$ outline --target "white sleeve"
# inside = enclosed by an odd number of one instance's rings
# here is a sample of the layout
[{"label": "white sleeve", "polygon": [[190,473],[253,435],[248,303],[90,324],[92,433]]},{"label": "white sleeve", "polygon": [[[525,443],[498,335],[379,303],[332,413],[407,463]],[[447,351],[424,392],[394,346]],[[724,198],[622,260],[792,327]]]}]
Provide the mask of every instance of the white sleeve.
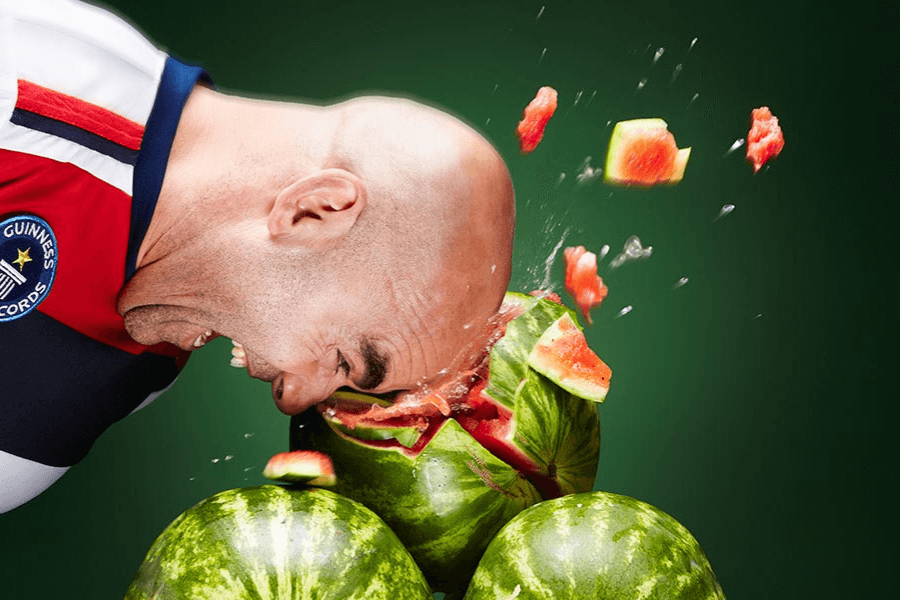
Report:
[{"label": "white sleeve", "polygon": [[51,486],[67,471],[69,467],[57,467],[49,466],[0,451],[0,514],[9,511],[29,501]]}]

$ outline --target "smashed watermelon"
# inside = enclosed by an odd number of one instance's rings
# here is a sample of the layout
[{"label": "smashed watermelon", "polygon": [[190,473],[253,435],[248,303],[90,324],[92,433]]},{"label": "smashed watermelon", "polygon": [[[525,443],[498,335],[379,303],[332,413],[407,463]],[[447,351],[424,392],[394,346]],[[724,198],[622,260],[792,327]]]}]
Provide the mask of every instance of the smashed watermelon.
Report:
[{"label": "smashed watermelon", "polygon": [[615,126],[609,144],[604,173],[604,181],[608,183],[649,187],[658,184],[673,184],[682,180],[690,154],[691,148],[678,149],[673,134],[668,131],[666,122],[658,118],[646,118],[618,122]]},{"label": "smashed watermelon", "polygon": [[591,490],[598,468],[600,423],[595,403],[604,401],[612,372],[588,347],[573,310],[549,299],[510,292],[503,303],[490,344],[458,377],[436,389],[396,397],[389,407],[378,397],[340,391],[326,402],[291,419],[291,449],[316,449],[332,457],[337,483],[333,489],[370,507],[397,533],[436,590],[462,592],[490,538],[514,515],[543,499]]}]

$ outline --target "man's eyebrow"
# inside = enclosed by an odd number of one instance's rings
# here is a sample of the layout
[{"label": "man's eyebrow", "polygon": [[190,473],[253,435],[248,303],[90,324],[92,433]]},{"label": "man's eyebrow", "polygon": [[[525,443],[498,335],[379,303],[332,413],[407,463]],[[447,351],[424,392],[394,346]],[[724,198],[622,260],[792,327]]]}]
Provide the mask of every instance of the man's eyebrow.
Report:
[{"label": "man's eyebrow", "polygon": [[368,390],[376,388],[383,383],[386,377],[389,361],[388,355],[380,350],[376,341],[371,338],[363,336],[359,340],[359,352],[362,357],[364,364],[364,374],[358,379],[353,381],[357,388]]}]

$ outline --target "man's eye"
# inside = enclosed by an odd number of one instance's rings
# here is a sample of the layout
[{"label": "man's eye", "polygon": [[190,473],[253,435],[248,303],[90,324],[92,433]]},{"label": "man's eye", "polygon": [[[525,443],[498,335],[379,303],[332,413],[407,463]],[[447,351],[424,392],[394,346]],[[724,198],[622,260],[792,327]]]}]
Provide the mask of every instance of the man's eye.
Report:
[{"label": "man's eye", "polygon": [[349,377],[350,367],[349,363],[346,360],[341,352],[337,349],[337,366],[335,372],[343,369],[345,376]]}]

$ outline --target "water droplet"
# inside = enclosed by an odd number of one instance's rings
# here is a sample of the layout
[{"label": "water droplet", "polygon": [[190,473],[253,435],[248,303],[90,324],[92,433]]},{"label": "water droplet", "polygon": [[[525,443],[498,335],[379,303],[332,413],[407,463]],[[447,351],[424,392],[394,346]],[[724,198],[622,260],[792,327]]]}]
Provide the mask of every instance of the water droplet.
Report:
[{"label": "water droplet", "polygon": [[594,90],[586,103],[585,107],[586,106],[590,105],[590,104],[596,95],[598,91]]},{"label": "water droplet", "polygon": [[644,88],[647,83],[647,78],[642,78],[644,79],[641,79],[636,88],[635,93],[640,91]]},{"label": "water droplet", "polygon": [[243,434],[243,437],[246,439],[253,437],[255,434],[252,432],[248,432]]},{"label": "water droplet", "polygon": [[602,168],[598,167],[592,167],[590,164],[591,156],[587,156],[581,164],[579,173],[576,176],[576,180],[578,184],[584,184],[592,182],[602,174]]},{"label": "water droplet", "polygon": [[543,13],[544,13],[545,7],[546,6],[542,6],[537,14],[535,21],[539,20]]},{"label": "water droplet", "polygon": [[215,458],[211,459],[211,462],[214,463],[214,464],[219,462],[221,460],[218,458]]},{"label": "water droplet", "polygon": [[224,458],[225,461],[229,461],[233,459],[233,455],[229,455],[231,454],[227,455]]},{"label": "water droplet", "polygon": [[754,318],[754,320],[761,318],[763,316],[762,313],[757,314]]},{"label": "water droplet", "polygon": [[652,246],[642,247],[640,239],[636,236],[630,236],[626,242],[621,253],[611,260],[610,268],[616,269],[627,261],[639,260],[649,258],[652,253]]},{"label": "water droplet", "polygon": [[674,83],[677,78],[680,74],[684,66],[680,63],[675,66],[675,67],[672,74],[670,84]]},{"label": "water droplet", "polygon": [[551,276],[550,271],[556,255],[563,244],[569,232],[569,228],[566,228],[559,240],[545,261],[544,268],[544,279],[538,287],[538,289],[545,290],[550,290]]},{"label": "water droplet", "polygon": [[545,47],[542,52],[539,59],[538,63],[539,65],[542,61],[546,53],[547,49],[546,47]]},{"label": "water droplet", "polygon": [[699,93],[695,93],[692,97],[687,106],[688,107],[689,107],[698,99],[699,95]]},{"label": "water droplet", "polygon": [[563,171],[559,176],[557,180],[556,186],[559,186],[564,180],[566,176],[566,175]]},{"label": "water droplet", "polygon": [[682,277],[673,285],[673,289],[675,289],[679,288],[683,286],[690,281],[687,277]]},{"label": "water droplet", "polygon": [[653,64],[656,64],[661,57],[664,53],[665,49],[661,47],[655,52],[653,60]]},{"label": "water droplet", "polygon": [[697,43],[698,39],[696,36],[691,42],[689,47],[688,51],[692,50],[696,43]]},{"label": "water droplet", "polygon": [[497,266],[496,264],[492,264],[491,269],[491,274],[494,274],[496,270]]},{"label": "water droplet", "polygon": [[492,91],[492,94],[496,93],[497,89],[498,91],[499,83],[496,83]]},{"label": "water droplet", "polygon": [[190,476],[189,481],[193,481],[196,480],[196,477],[191,477]]},{"label": "water droplet", "polygon": [[491,119],[492,118],[487,118],[485,123],[485,127],[486,126],[490,123]]},{"label": "water droplet", "polygon": [[577,105],[582,95],[583,91],[582,89],[581,91],[577,92],[573,105],[573,106]]},{"label": "water droplet", "polygon": [[610,249],[610,247],[608,244],[604,244],[601,248],[600,252],[598,256],[598,261],[603,259],[608,253]]},{"label": "water droplet", "polygon": [[633,306],[629,305],[627,306],[626,306],[620,310],[616,317],[617,318],[621,317],[627,314],[633,310]]},{"label": "water droplet", "polygon": [[731,213],[735,209],[735,205],[730,204],[723,205],[714,221],[714,222]]},{"label": "water droplet", "polygon": [[578,508],[580,508],[584,505],[581,503],[577,503],[576,506]]},{"label": "water droplet", "polygon": [[247,472],[255,468],[254,466],[248,466],[243,469],[244,472]]},{"label": "water droplet", "polygon": [[725,153],[724,156],[728,156],[729,155],[739,148],[744,145],[745,141],[743,138],[740,138],[735,141]]}]

